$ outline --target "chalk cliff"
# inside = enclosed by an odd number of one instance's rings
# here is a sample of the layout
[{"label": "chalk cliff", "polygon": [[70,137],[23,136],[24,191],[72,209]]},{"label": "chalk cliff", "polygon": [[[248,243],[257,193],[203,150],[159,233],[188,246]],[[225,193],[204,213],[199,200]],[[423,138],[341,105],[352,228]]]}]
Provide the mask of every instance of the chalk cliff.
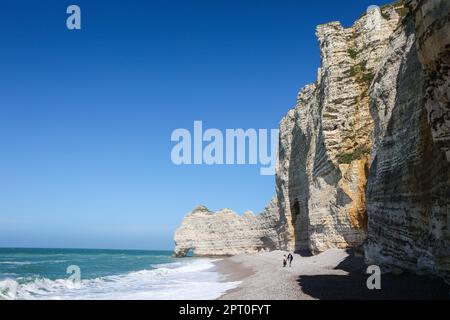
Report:
[{"label": "chalk cliff", "polygon": [[185,256],[191,249],[196,256],[220,256],[233,255],[241,253],[255,253],[263,250],[286,249],[287,223],[280,219],[275,197],[266,208],[264,212],[258,215],[248,212],[241,216],[229,209],[224,209],[216,212],[212,212],[204,206],[198,206],[184,218],[182,224],[175,234],[175,256]]},{"label": "chalk cliff", "polygon": [[450,272],[450,165],[448,161],[449,113],[449,64],[450,60],[449,41],[450,25],[449,21],[450,5],[448,1],[423,1],[408,1],[407,5],[411,13],[404,22],[402,27],[393,34],[391,44],[382,61],[370,91],[372,116],[375,124],[374,144],[366,195],[369,224],[365,254],[367,262],[403,269],[419,273],[430,273],[440,275],[448,279]]},{"label": "chalk cliff", "polygon": [[318,26],[316,32],[319,42],[321,57],[321,65],[316,83],[307,86],[299,93],[297,105],[281,120],[280,129],[279,162],[276,181],[279,209],[293,225],[295,248],[299,250],[306,250],[317,253],[333,247],[342,248],[361,244],[367,236],[367,215],[365,205],[365,190],[367,182],[369,157],[372,146],[373,120],[370,115],[368,90],[382,57],[388,46],[390,37],[399,24],[401,18],[400,11],[403,6],[385,6],[380,10],[376,8],[369,10],[351,28],[343,28],[338,21]]},{"label": "chalk cliff", "polygon": [[276,178],[276,196],[262,214],[238,216],[227,209],[214,213],[202,207],[187,215],[175,236],[176,254],[182,257],[190,248],[198,255],[228,255],[245,252],[250,253],[265,249],[306,250],[316,253],[332,248],[344,248],[364,244],[367,262],[411,271],[436,274],[448,279],[450,272],[450,101],[449,75],[450,55],[450,0],[407,0],[377,8],[371,8],[349,28],[343,28],[338,21],[318,26],[316,32],[320,48],[321,60],[317,81],[304,87],[298,95],[296,104],[280,122],[280,137]]}]

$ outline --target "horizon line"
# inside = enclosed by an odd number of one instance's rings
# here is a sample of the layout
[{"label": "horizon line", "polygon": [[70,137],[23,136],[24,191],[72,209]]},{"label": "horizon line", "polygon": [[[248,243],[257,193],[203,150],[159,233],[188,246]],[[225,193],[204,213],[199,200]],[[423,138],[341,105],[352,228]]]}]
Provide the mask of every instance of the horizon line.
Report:
[{"label": "horizon line", "polygon": [[128,251],[161,251],[174,252],[174,249],[129,249],[119,248],[99,248],[67,247],[38,247],[28,246],[20,247],[12,246],[8,247],[0,246],[0,250],[3,249],[46,249],[67,250],[106,250],[115,251],[119,250]]}]

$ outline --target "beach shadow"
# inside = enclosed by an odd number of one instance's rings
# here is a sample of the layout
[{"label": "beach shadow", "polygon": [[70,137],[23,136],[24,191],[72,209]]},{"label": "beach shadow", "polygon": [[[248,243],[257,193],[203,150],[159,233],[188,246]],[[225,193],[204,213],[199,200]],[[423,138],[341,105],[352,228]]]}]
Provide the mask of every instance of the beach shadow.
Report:
[{"label": "beach shadow", "polygon": [[299,249],[294,252],[302,257],[312,257],[313,255],[311,251],[312,250],[306,249]]},{"label": "beach shadow", "polygon": [[366,281],[370,275],[366,273],[366,266],[362,257],[358,257],[354,255],[354,250],[348,250],[349,256],[333,269],[349,272],[345,275],[317,275],[311,276],[303,275],[298,277],[297,281],[303,292],[314,298],[322,300],[414,300],[424,299],[427,300],[433,299],[442,300],[449,300],[449,287],[442,279],[421,276],[405,273],[397,275],[391,274],[381,274],[381,290],[369,290],[366,285]]}]

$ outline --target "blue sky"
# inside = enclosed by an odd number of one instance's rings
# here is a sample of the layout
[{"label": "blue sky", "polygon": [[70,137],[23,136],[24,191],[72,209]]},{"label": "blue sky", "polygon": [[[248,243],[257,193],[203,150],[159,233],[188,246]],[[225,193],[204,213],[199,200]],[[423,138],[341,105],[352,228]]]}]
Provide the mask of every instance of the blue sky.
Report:
[{"label": "blue sky", "polygon": [[[204,128],[277,128],[279,120],[295,103],[297,90],[315,80],[320,61],[315,29],[317,24],[338,20],[348,27],[372,4],[382,5],[388,1],[267,1],[263,0],[171,1],[31,1],[3,0],[0,15],[1,42],[0,65],[0,247],[59,247],[173,249],[173,233],[185,214],[201,202],[213,210],[228,207],[240,213],[249,210],[259,213],[274,194],[274,176],[260,176],[258,166],[175,166],[170,159],[172,131],[177,128],[192,129],[194,120],[202,120]],[[65,27],[66,7],[71,4],[80,5],[82,13],[82,30],[70,31]]]}]

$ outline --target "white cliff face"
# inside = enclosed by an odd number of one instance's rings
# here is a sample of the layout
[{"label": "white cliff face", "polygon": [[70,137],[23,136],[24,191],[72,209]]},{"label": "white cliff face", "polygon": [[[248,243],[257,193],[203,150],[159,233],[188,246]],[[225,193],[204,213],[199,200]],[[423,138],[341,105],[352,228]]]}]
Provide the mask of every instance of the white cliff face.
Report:
[{"label": "white cliff face", "polygon": [[280,141],[276,180],[277,195],[262,215],[241,217],[227,210],[214,213],[204,209],[197,209],[187,215],[175,236],[176,247],[175,254],[183,257],[190,248],[197,255],[226,255],[256,252],[262,249],[306,250],[316,253],[331,248],[344,248],[362,243],[366,237],[365,187],[367,179],[367,164],[372,141],[373,122],[369,114],[368,89],[381,57],[387,47],[389,37],[398,25],[400,17],[392,6],[382,10],[372,10],[365,14],[350,28],[343,28],[338,21],[317,27],[322,62],[317,82],[307,86],[299,93],[296,106],[280,122]]},{"label": "white cliff face", "polygon": [[284,230],[286,224],[280,220],[275,199],[268,206],[262,214],[255,216],[252,212],[247,212],[241,216],[229,209],[225,209],[215,212],[211,212],[205,206],[200,206],[196,208],[184,218],[182,224],[175,234],[175,256],[185,256],[190,251],[197,256],[219,256],[234,255],[242,253],[255,253],[266,250],[272,250],[285,247]]},{"label": "white cliff face", "polygon": [[262,214],[255,216],[247,214],[241,217],[227,209],[214,213],[199,207],[186,217],[175,235],[176,255],[183,256],[190,248],[198,255],[229,255],[277,249],[288,250],[306,250],[316,253],[332,248],[344,248],[364,244],[366,261],[371,264],[408,270],[412,272],[439,275],[450,281],[450,82],[450,0],[406,0],[406,6],[400,2],[367,12],[349,28],[344,28],[337,22],[317,26],[317,32],[321,55],[321,64],[316,82],[303,88],[298,95],[296,106],[280,121],[280,137],[276,175],[276,196]]},{"label": "white cliff face", "polygon": [[413,0],[407,2],[415,21],[418,57],[422,65],[426,75],[425,84],[426,87],[424,100],[428,115],[428,120],[431,126],[431,130],[434,142],[446,153],[447,160],[450,161],[450,79],[449,71],[450,72],[450,1],[434,0],[421,1]]},{"label": "white cliff face", "polygon": [[350,28],[343,28],[338,21],[318,26],[317,31],[321,55],[321,67],[318,73],[318,82],[307,86],[299,93],[297,106],[289,112],[280,124],[280,136],[279,163],[277,173],[277,192],[280,211],[291,223],[294,236],[294,247],[298,250],[306,250],[316,253],[332,248],[344,248],[360,244],[365,240],[367,233],[367,216],[365,206],[365,188],[367,181],[369,156],[372,145],[373,121],[370,115],[368,89],[389,42],[389,38],[398,26],[400,17],[395,7],[387,7],[380,11],[379,9],[371,10],[364,15]]},{"label": "white cliff face", "polygon": [[[448,97],[450,90],[448,83],[448,70],[440,69],[438,77],[436,66],[445,64],[440,59],[450,54],[449,42],[434,33],[442,33],[442,28],[450,32],[449,16],[450,10],[448,2],[437,0],[421,1],[421,7],[417,7],[417,3],[413,1],[408,4],[412,14],[406,17],[402,28],[395,32],[370,91],[371,103],[371,111],[375,124],[374,145],[366,195],[369,221],[368,238],[365,247],[365,256],[368,263],[403,269],[413,272],[439,275],[450,281],[450,165],[446,158],[447,147],[446,136],[450,135],[450,130],[446,126],[444,113],[448,111]],[[425,36],[422,30],[423,16],[428,17],[438,14],[433,21],[429,21]],[[430,41],[426,46],[422,42],[435,37],[439,37],[439,41]],[[446,11],[436,12],[433,8],[439,8]],[[442,121],[437,120],[443,115]]]}]

